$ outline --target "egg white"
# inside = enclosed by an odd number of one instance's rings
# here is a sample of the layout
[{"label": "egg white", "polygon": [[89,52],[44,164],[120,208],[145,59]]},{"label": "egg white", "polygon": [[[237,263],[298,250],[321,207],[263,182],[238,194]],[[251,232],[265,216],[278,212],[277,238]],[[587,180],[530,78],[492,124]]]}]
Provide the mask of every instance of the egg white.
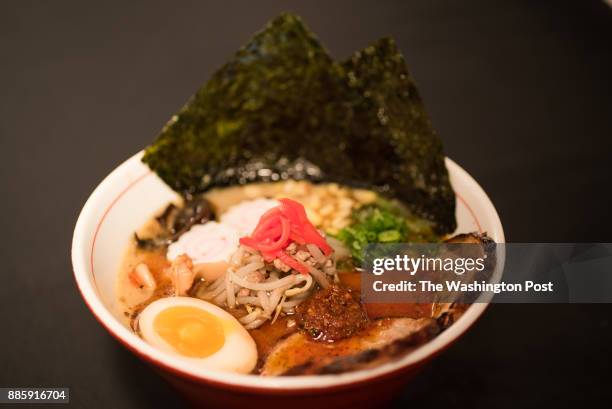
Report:
[{"label": "egg white", "polygon": [[[220,308],[210,303],[196,298],[186,297],[167,297],[155,301],[148,305],[141,313],[139,317],[139,326],[142,337],[150,344],[162,350],[187,363],[197,371],[216,370],[239,373],[250,373],[255,366],[258,358],[256,344],[247,331],[232,315]],[[213,315],[221,321],[224,331],[225,343],[218,351],[207,357],[203,358],[188,357],[180,354],[174,347],[167,342],[155,331],[153,323],[158,314],[169,308],[181,306],[192,307],[200,309]]]}]

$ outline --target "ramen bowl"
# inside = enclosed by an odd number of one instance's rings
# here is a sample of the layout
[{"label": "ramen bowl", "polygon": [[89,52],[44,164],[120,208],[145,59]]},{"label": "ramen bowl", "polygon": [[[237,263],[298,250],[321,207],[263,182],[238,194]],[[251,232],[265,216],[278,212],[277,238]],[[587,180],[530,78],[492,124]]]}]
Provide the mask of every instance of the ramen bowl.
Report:
[{"label": "ramen bowl", "polygon": [[[109,174],[93,192],[82,209],[75,228],[72,245],[72,261],[76,282],[84,300],[97,320],[123,345],[153,367],[195,406],[232,408],[261,407],[265,405],[288,405],[292,408],[359,408],[380,407],[398,395],[416,372],[466,332],[485,310],[488,303],[472,304],[459,320],[435,338],[412,352],[391,362],[369,369],[335,375],[323,375],[268,377],[212,371],[194,371],[179,359],[148,344],[122,322],[115,294],[117,274],[124,252],[135,231],[177,195],[141,162],[142,151],[126,161]],[[504,242],[503,229],[495,208],[483,190],[469,174],[453,161],[447,158],[446,163],[457,198],[456,216],[458,225],[457,232],[485,231],[496,243]]]}]

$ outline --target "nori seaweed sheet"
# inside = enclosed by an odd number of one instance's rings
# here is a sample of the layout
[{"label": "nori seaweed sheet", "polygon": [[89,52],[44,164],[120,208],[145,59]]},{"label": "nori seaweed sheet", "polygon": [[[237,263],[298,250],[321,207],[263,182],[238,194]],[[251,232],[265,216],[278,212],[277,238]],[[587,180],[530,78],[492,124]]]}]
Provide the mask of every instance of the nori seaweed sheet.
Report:
[{"label": "nori seaweed sheet", "polygon": [[202,193],[212,188],[261,181],[274,181],[288,178],[335,182],[376,189],[403,202],[417,215],[431,221],[438,233],[449,233],[455,229],[455,197],[449,182],[440,140],[432,129],[421,100],[400,53],[391,38],[381,39],[343,63],[336,63],[297,16],[285,13],[274,19],[237,52],[235,56],[215,73],[212,77],[168,123],[153,144],[146,149],[143,160],[173,189],[184,194]]},{"label": "nori seaweed sheet", "polygon": [[357,52],[347,61],[342,63],[346,84],[351,93],[348,98],[352,104],[352,120],[346,122],[348,129],[344,134],[350,135],[349,156],[355,158],[373,158],[368,167],[360,164],[361,170],[360,177],[376,186],[381,186],[389,190],[391,195],[400,199],[417,214],[436,223],[438,231],[449,233],[455,229],[455,194],[450,184],[441,141],[433,129],[415,84],[407,69],[404,58],[392,38],[382,38],[363,50]]}]

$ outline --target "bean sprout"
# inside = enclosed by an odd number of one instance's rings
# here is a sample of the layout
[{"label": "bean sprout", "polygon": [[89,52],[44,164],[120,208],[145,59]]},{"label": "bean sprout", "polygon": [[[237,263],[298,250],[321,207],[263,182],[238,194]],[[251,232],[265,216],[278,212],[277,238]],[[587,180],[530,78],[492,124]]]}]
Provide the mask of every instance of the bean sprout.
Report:
[{"label": "bean sprout", "polygon": [[327,288],[330,284],[327,277],[329,273],[336,280],[335,268],[329,269],[329,259],[335,265],[333,257],[326,257],[316,246],[308,245],[299,246],[294,244],[283,251],[300,252],[304,256],[299,262],[308,268],[309,273],[303,274],[290,269],[289,271],[281,264],[264,261],[260,253],[245,246],[241,245],[230,259],[230,268],[220,277],[210,283],[197,292],[198,297],[229,309],[244,308],[245,314],[239,320],[246,329],[254,329],[269,321],[273,323],[283,314],[293,313],[295,308],[311,294],[317,286]]}]

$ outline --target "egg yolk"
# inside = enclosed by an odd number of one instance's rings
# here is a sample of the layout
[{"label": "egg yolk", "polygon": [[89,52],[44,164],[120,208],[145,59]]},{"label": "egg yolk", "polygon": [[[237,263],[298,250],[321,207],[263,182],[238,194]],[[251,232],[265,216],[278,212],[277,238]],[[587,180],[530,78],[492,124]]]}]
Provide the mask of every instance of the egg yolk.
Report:
[{"label": "egg yolk", "polygon": [[223,326],[218,317],[206,311],[195,307],[185,306],[170,307],[161,312],[155,317],[153,325],[154,329],[160,336],[180,353],[184,356],[202,358],[209,356],[221,349],[225,341],[225,336]]}]

